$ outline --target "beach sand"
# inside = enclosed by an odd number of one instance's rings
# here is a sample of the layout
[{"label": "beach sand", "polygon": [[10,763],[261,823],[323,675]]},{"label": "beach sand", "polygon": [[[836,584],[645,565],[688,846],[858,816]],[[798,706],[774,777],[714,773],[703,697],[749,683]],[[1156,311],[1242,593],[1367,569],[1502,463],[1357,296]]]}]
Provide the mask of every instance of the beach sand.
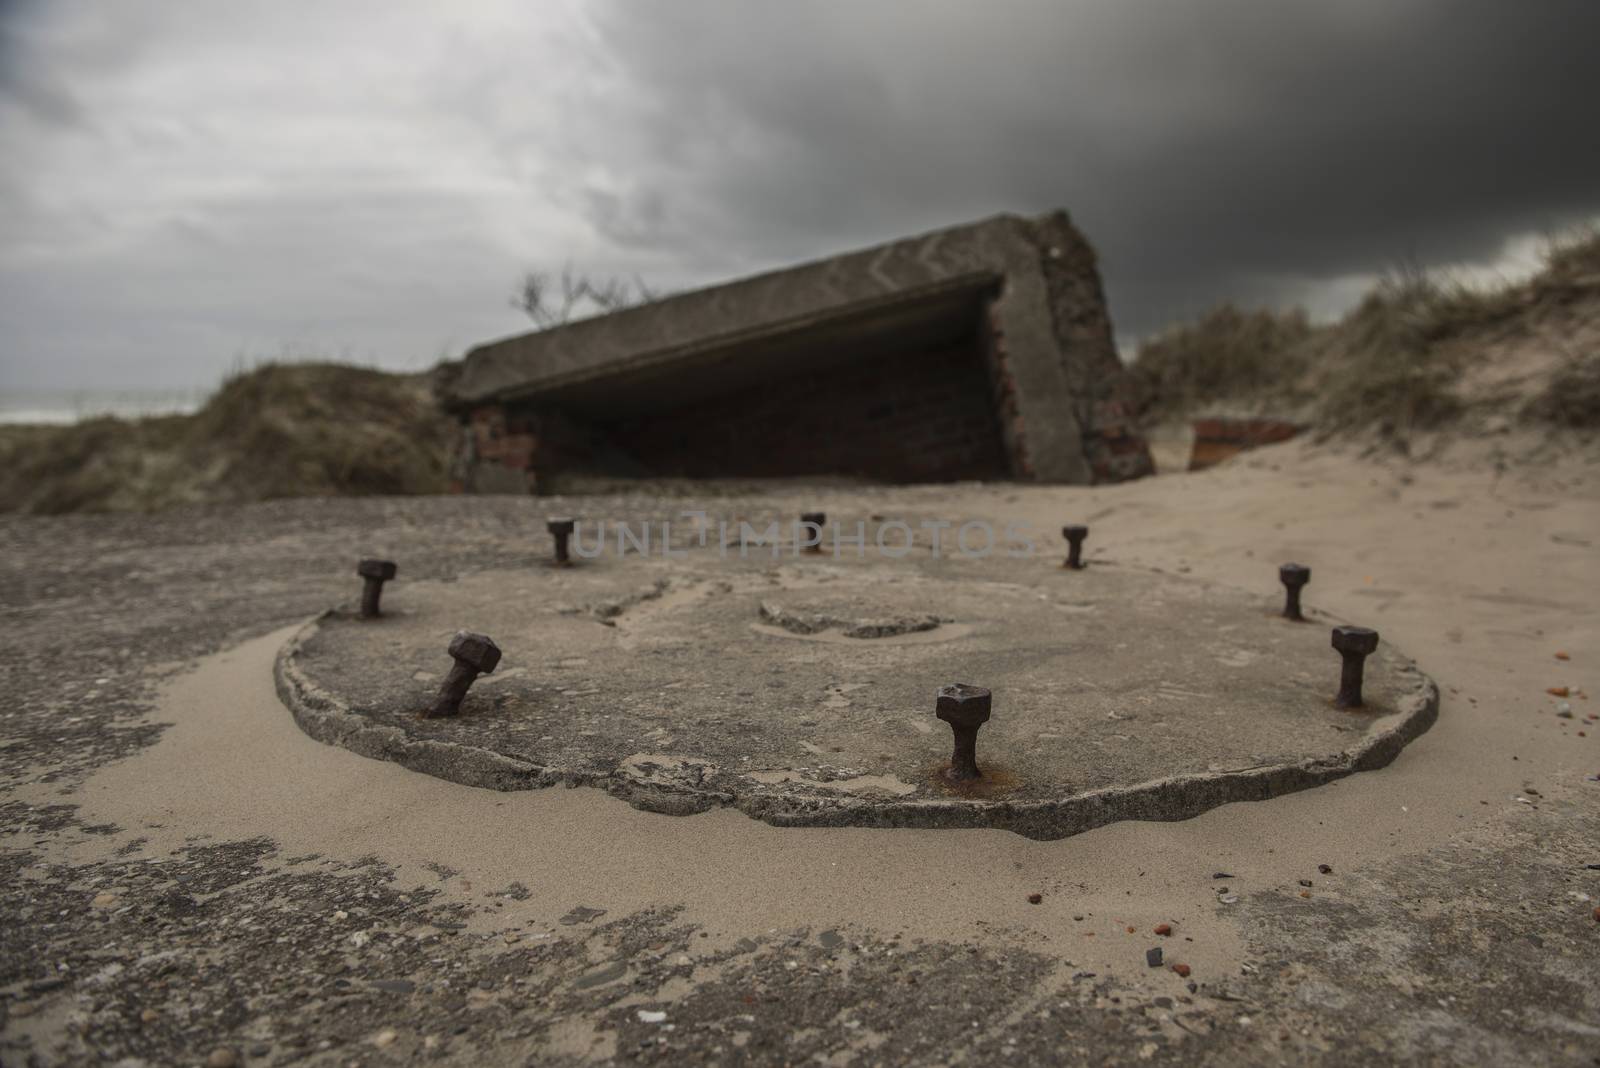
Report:
[{"label": "beach sand", "polygon": [[[270,665],[292,626],[249,639],[187,665],[162,683],[150,720],[172,724],[155,743],[89,770],[76,786],[34,777],[12,793],[33,806],[70,802],[81,824],[116,824],[127,836],[70,835],[47,845],[50,864],[81,866],[110,862],[130,835],[142,838],[135,857],[167,856],[197,841],[271,840],[277,857],[371,858],[391,872],[395,888],[423,887],[470,908],[467,934],[531,933],[563,938],[562,916],[580,904],[616,918],[665,908],[705,935],[692,948],[699,970],[676,989],[683,998],[727,966],[716,954],[777,932],[838,930],[855,939],[1024,949],[1050,962],[1050,979],[1013,1008],[1048,1006],[1075,972],[1110,977],[1126,1002],[1188,995],[1170,970],[1146,967],[1145,948],[1162,942],[1208,984],[1255,971],[1284,924],[1279,908],[1314,909],[1326,893],[1359,911],[1365,894],[1392,898],[1369,909],[1380,927],[1408,872],[1463,846],[1508,869],[1523,854],[1529,819],[1557,819],[1550,842],[1600,841],[1600,723],[1588,722],[1600,653],[1600,466],[1573,459],[1503,471],[1476,461],[1412,465],[1290,442],[1206,471],[1095,489],[992,486],[823,491],[803,501],[837,514],[880,512],[1002,517],[1050,531],[1071,520],[1091,525],[1087,556],[1177,571],[1274,595],[1276,564],[1293,559],[1314,567],[1306,603],[1379,630],[1441,684],[1439,722],[1386,768],[1271,801],[1231,804],[1179,823],[1122,823],[1050,843],[1002,832],[774,828],[727,809],[684,818],[641,812],[596,790],[559,788],[510,794],[453,785],[312,741],[298,730],[274,693]],[[1461,1021],[1476,1036],[1456,1052],[1515,1049],[1534,1062],[1596,1048],[1591,1017],[1579,1028],[1493,1037],[1476,1017]],[[502,1047],[485,1064],[531,1054],[605,1056],[621,1048],[603,1026],[560,1017],[541,1038]],[[1600,926],[1574,898],[1571,936],[1592,955],[1578,969],[1600,982]],[[1164,1026],[1171,1043],[1222,1057],[1228,1043]],[[517,884],[529,893],[484,907],[485,892]],[[1567,686],[1574,719],[1557,717],[1556,686]],[[1600,871],[1568,892],[1600,898]],[[1171,923],[1183,941],[1152,939],[1156,924]],[[1209,1002],[1218,1019],[1237,1019],[1238,1005]],[[1218,885],[1257,899],[1221,903]],[[892,1062],[897,1044],[874,1046]],[[1270,1019],[1272,1000],[1251,1010]]]}]

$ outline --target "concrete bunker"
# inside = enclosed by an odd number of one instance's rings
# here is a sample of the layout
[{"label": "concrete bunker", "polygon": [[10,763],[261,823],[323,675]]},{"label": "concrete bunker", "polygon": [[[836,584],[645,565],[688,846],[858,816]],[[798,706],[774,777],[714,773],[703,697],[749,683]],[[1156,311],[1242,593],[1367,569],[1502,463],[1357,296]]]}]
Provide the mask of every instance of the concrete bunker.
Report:
[{"label": "concrete bunker", "polygon": [[1087,483],[1137,477],[1153,470],[1147,447],[1132,428],[1126,374],[1116,354],[1093,249],[1060,212],[1033,219],[1004,216],[656,301],[651,304],[478,346],[440,384],[444,400],[463,422],[454,475],[459,489],[478,492],[558,491],[567,475],[690,478],[852,476],[883,482],[936,482],[973,479]]}]

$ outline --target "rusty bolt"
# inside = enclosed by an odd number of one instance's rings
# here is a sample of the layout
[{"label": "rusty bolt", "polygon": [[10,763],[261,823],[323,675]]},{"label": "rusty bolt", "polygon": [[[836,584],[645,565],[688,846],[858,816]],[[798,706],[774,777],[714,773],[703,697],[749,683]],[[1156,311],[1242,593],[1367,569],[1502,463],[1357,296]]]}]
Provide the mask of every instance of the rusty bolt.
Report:
[{"label": "rusty bolt", "polygon": [[800,518],[801,523],[815,527],[817,531],[816,541],[805,545],[804,548],[806,552],[820,553],[822,549],[821,545],[822,531],[826,524],[826,513],[820,512],[801,513]]},{"label": "rusty bolt", "polygon": [[1305,621],[1300,604],[1301,589],[1309,582],[1311,575],[1311,568],[1295,563],[1286,563],[1279,567],[1279,577],[1286,590],[1286,598],[1283,617],[1292,621]]},{"label": "rusty bolt", "polygon": [[379,606],[383,583],[388,580],[394,578],[397,572],[397,566],[394,562],[375,559],[363,559],[358,562],[357,574],[364,579],[364,585],[361,604],[361,616],[366,617],[375,617],[381,615]]},{"label": "rusty bolt", "polygon": [[1069,544],[1069,552],[1063,567],[1070,569],[1080,569],[1084,566],[1081,559],[1081,553],[1082,545],[1088,533],[1087,525],[1069,525],[1062,528],[1062,534]]},{"label": "rusty bolt", "polygon": [[1378,632],[1360,626],[1337,626],[1332,629],[1332,646],[1342,656],[1342,666],[1340,688],[1335,700],[1335,706],[1339,708],[1360,708],[1363,704],[1362,689],[1365,658],[1376,650],[1379,640]]},{"label": "rusty bolt", "polygon": [[491,674],[501,659],[501,651],[492,639],[484,635],[459,630],[450,643],[448,652],[455,662],[441,686],[440,694],[431,707],[423,713],[424,718],[453,717],[459,713],[461,702],[478,674]]},{"label": "rusty bolt", "polygon": [[555,540],[555,564],[560,565],[566,565],[570,563],[568,548],[568,541],[575,528],[575,519],[562,517],[547,519],[547,530]]},{"label": "rusty bolt", "polygon": [[954,737],[954,744],[951,766],[945,774],[950,779],[958,781],[973,780],[981,777],[975,758],[975,741],[979,727],[990,719],[991,711],[991,690],[966,684],[957,683],[939,687],[936,699],[936,716],[950,724]]}]

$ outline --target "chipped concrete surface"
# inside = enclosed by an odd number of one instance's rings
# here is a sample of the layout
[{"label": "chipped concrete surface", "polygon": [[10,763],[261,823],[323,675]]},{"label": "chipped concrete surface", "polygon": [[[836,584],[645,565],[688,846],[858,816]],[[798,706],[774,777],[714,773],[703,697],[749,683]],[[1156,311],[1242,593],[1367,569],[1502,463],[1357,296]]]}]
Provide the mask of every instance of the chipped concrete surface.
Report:
[{"label": "chipped concrete surface", "polygon": [[[1385,765],[1434,721],[1438,689],[1388,643],[1367,661],[1366,707],[1354,713],[1335,709],[1329,697],[1339,668],[1326,621],[1299,626],[1275,616],[1271,597],[1138,568],[1105,564],[1079,572],[1062,570],[1051,555],[918,558],[725,558],[686,539],[681,558],[600,557],[580,567],[490,570],[448,584],[416,583],[376,622],[346,610],[330,612],[303,628],[284,648],[276,669],[279,694],[311,736],[456,782],[499,789],[594,785],[647,810],[685,814],[723,805],[786,826],[999,827],[1041,839],[1065,837],[1120,819],[1184,819],[1222,803],[1260,800]],[[999,711],[979,735],[984,780],[956,789],[942,776],[951,745],[948,727],[924,733],[934,691],[954,673],[994,690]],[[453,719],[420,719],[444,645],[457,626],[497,636],[507,656]],[[793,643],[829,632],[844,640]]]},{"label": "chipped concrete surface", "polygon": [[[693,502],[705,508],[790,515],[801,507],[947,518],[1000,512],[1049,529],[1072,517],[1091,523],[1090,559],[1165,569],[1275,596],[1272,568],[1286,558],[1313,564],[1308,606],[1377,628],[1441,684],[1440,720],[1387,768],[1260,803],[1224,806],[1179,823],[1125,822],[1049,843],[1001,832],[770,827],[731,811],[664,817],[581,787],[507,794],[456,785],[314,742],[295,729],[272,692],[271,661],[295,626],[359,589],[353,562],[366,554],[401,560],[404,586],[532,565],[548,555],[543,502],[522,500],[307,501],[140,516],[0,520],[5,701],[0,713],[0,1064],[201,1064],[220,1049],[238,1064],[821,1063],[1595,1064],[1600,1016],[1600,759],[1593,705],[1600,473],[1576,463],[1498,473],[1492,465],[1387,468],[1294,444],[1263,450],[1202,474],[1097,490],[950,487],[886,491],[869,502],[832,488],[774,501]],[[558,506],[620,517],[673,515],[682,503],[616,499]]]}]

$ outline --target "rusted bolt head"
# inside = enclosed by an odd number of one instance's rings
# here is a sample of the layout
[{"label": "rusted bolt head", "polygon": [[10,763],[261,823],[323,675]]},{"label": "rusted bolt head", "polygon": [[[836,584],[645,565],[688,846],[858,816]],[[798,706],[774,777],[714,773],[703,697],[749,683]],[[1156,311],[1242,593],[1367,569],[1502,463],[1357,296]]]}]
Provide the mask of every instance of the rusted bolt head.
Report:
[{"label": "rusted bolt head", "polygon": [[554,536],[570,535],[575,527],[575,520],[571,518],[559,517],[547,519],[547,531]]},{"label": "rusted bolt head", "polygon": [[1291,588],[1302,587],[1308,583],[1311,576],[1311,569],[1307,566],[1294,563],[1287,563],[1280,566],[1279,570],[1280,580],[1283,585]]},{"label": "rusted bolt head", "polygon": [[1349,653],[1365,656],[1374,652],[1379,642],[1378,632],[1368,628],[1356,626],[1337,626],[1332,628],[1331,643],[1333,648],[1343,654]]},{"label": "rusted bolt head", "polygon": [[447,649],[450,656],[484,674],[491,674],[501,659],[501,651],[494,641],[486,635],[458,630]]},{"label": "rusted bolt head", "polygon": [[1065,539],[1070,542],[1082,541],[1087,536],[1088,530],[1087,526],[1083,525],[1067,525],[1062,528],[1062,534]]},{"label": "rusted bolt head", "polygon": [[937,692],[936,703],[936,716],[954,727],[975,728],[990,720],[992,696],[989,689],[960,683],[941,686]]},{"label": "rusted bolt head", "polygon": [[361,559],[358,564],[357,572],[360,577],[371,579],[389,580],[394,578],[397,572],[397,565],[391,561],[372,559]]}]

